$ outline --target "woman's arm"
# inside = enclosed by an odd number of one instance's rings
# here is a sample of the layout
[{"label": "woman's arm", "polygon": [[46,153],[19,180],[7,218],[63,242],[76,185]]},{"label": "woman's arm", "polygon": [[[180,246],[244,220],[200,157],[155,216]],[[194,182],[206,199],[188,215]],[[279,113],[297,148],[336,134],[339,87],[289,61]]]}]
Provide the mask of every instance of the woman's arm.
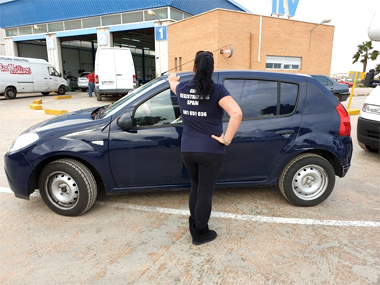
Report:
[{"label": "woman's arm", "polygon": [[176,88],[179,83],[180,77],[181,76],[178,76],[174,73],[172,73],[168,78],[168,79],[170,86],[171,89],[173,93],[177,95],[176,92]]},{"label": "woman's arm", "polygon": [[219,102],[220,107],[224,109],[228,114],[230,117],[226,132],[226,133],[218,137],[212,134],[212,138],[216,139],[217,140],[221,143],[226,145],[230,144],[234,136],[240,125],[243,115],[239,105],[236,102],[231,96],[224,96]]}]

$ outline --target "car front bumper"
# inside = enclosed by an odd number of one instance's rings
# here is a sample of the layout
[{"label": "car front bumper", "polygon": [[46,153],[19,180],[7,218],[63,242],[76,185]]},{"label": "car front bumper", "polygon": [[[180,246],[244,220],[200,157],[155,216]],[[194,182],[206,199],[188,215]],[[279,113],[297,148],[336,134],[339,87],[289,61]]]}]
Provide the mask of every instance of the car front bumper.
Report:
[{"label": "car front bumper", "polygon": [[35,168],[28,160],[23,154],[22,152],[18,152],[12,153],[7,152],[4,156],[4,167],[9,186],[14,193],[17,198],[28,199],[30,194],[34,192],[34,188],[35,182],[30,178],[35,177],[31,174],[34,172]]},{"label": "car front bumper", "polygon": [[372,148],[376,149],[380,149],[380,125],[379,121],[377,121],[365,119],[359,116],[357,126],[357,138],[358,142],[362,143],[371,147]]}]

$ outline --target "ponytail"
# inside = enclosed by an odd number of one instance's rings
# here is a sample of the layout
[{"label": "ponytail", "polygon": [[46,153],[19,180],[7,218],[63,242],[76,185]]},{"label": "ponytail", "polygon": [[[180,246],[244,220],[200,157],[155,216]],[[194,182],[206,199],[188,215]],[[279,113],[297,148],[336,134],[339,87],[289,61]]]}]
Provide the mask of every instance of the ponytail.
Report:
[{"label": "ponytail", "polygon": [[197,55],[195,59],[194,65],[196,69],[196,72],[194,77],[195,83],[195,87],[198,93],[203,99],[207,96],[211,96],[213,92],[214,87],[214,83],[212,79],[212,76],[214,68],[214,61],[212,56],[206,52]]}]

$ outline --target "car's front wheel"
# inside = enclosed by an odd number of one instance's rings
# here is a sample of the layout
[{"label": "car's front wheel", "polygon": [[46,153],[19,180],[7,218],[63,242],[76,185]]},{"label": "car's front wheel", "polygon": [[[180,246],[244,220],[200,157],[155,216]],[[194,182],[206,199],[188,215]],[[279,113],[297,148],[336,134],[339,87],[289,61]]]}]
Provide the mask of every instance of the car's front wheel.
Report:
[{"label": "car's front wheel", "polygon": [[97,196],[97,185],[94,176],[86,166],[80,162],[73,159],[60,159],[50,163],[43,169],[39,178],[39,185],[41,197],[49,208],[58,214],[66,216],[77,216],[82,214],[91,208],[95,201]]},{"label": "car's front wheel", "polygon": [[335,182],[335,172],[332,165],[324,158],[318,155],[308,153],[310,154],[302,154],[291,161],[284,169],[279,179],[279,187],[282,194],[288,201],[297,206],[314,206],[319,204],[328,198],[334,188]]},{"label": "car's front wheel", "polygon": [[64,95],[66,92],[66,87],[62,85],[62,86],[59,87],[57,93],[59,95]]}]

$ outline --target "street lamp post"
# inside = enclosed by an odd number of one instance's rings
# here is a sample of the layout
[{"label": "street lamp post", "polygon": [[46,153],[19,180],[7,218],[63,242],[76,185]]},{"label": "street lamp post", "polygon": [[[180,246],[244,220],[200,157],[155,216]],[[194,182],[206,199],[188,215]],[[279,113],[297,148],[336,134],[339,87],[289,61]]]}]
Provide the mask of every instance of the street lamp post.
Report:
[{"label": "street lamp post", "polygon": [[324,20],[320,23],[313,27],[310,31],[309,46],[309,53],[311,49],[311,38],[313,30],[318,27],[318,26],[322,24],[331,22],[331,19],[326,19]]},{"label": "street lamp post", "polygon": [[41,30],[45,32],[50,35],[51,34],[47,31],[43,29],[39,26],[38,25],[34,25],[33,28],[37,30]]},{"label": "street lamp post", "polygon": [[161,27],[162,23],[161,20],[156,16],[154,11],[150,10],[148,10],[148,15],[153,16],[156,18],[157,18],[158,22],[159,21]]}]

